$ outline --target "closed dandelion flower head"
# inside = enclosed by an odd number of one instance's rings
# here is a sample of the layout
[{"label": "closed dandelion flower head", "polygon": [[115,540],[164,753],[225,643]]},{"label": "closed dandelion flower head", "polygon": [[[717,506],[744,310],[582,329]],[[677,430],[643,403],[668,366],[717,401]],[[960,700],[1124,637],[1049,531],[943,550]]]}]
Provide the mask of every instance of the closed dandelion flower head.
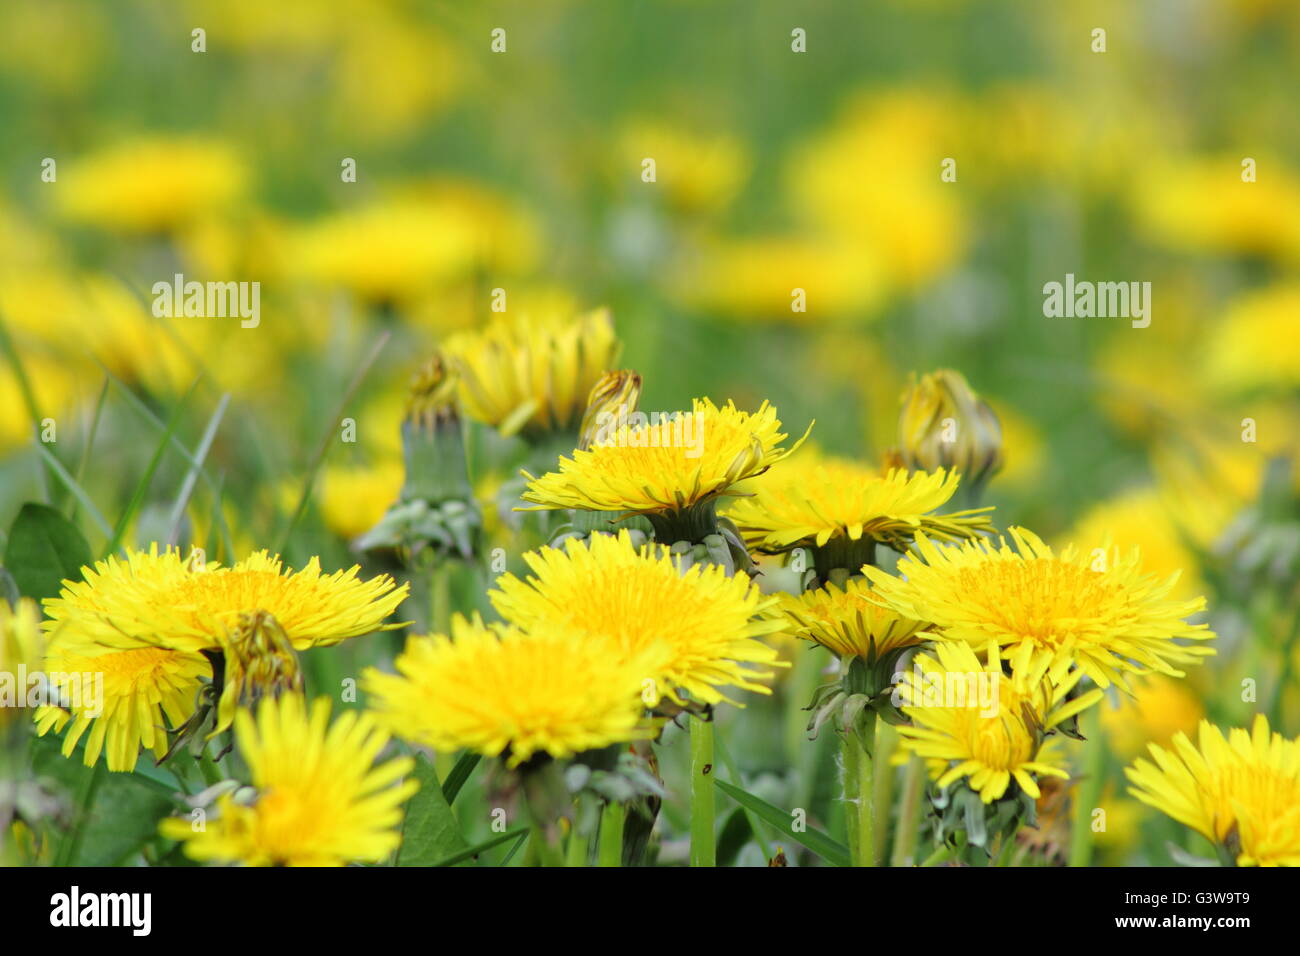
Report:
[{"label": "closed dandelion flower head", "polygon": [[684,693],[694,702],[714,704],[729,700],[723,689],[730,687],[770,694],[762,681],[770,679],[778,653],[757,638],[784,625],[765,613],[776,601],[761,594],[745,575],[729,576],[721,566],[696,563],[683,574],[665,550],[654,546],[636,547],[626,531],[617,536],[595,535],[588,544],[571,538],[562,549],[544,548],[524,556],[534,574],[525,581],[507,573],[488,596],[504,618],[525,630],[559,629],[617,661],[641,661],[641,678],[655,682],[644,691],[646,705],[655,706],[664,696],[680,706]]},{"label": "closed dandelion flower head", "polygon": [[1186,618],[1204,609],[1204,598],[1188,601],[1168,598],[1177,578],[1161,580],[1141,572],[1138,552],[1080,552],[1070,547],[1059,554],[1026,529],[1010,529],[1014,549],[1003,539],[939,547],[918,533],[915,551],[899,562],[897,578],[876,568],[864,568],[881,602],[897,613],[933,624],[937,637],[982,648],[993,642],[1002,648],[1017,670],[1034,680],[1046,673],[1058,684],[1072,667],[1080,670],[1101,687],[1125,683],[1125,674],[1160,673],[1182,677],[1175,664],[1194,664],[1214,649],[1180,642],[1213,639],[1206,625],[1187,623]]},{"label": "closed dandelion flower head", "polygon": [[1232,728],[1227,735],[1207,721],[1200,722],[1197,745],[1185,733],[1177,733],[1168,749],[1151,744],[1151,760],[1139,759],[1126,770],[1133,796],[1198,832],[1230,854],[1238,865],[1300,866],[1300,742],[1269,731],[1267,719],[1258,714],[1251,729]]},{"label": "closed dandelion flower head", "polygon": [[459,617],[452,619],[452,635],[413,636],[396,662],[397,675],[368,670],[362,680],[366,692],[374,698],[373,710],[380,723],[403,738],[445,753],[465,748],[490,757],[504,756],[512,768],[541,753],[560,758],[650,736],[642,718],[641,685],[647,671],[640,661],[615,658],[601,645],[553,630],[526,633],[514,628],[493,629]]},{"label": "closed dandelion flower head", "polygon": [[389,739],[370,715],[349,710],[331,724],[329,699],[321,698],[309,707],[301,694],[287,694],[262,701],[255,714],[241,709],[234,722],[238,748],[248,766],[255,793],[249,803],[230,793],[220,798],[216,811],[202,832],[194,832],[189,819],[168,819],[161,824],[162,835],[185,842],[185,854],[197,860],[253,865],[336,866],[352,862],[381,862],[401,843],[402,804],[419,786],[414,780],[398,782],[413,770],[413,761],[405,756],[375,765]]},{"label": "closed dandelion flower head", "polygon": [[742,412],[731,402],[720,408],[707,398],[694,400],[691,412],[655,422],[621,424],[584,451],[575,451],[572,458],[560,458],[559,471],[532,478],[522,498],[537,510],[573,508],[585,510],[647,514],[678,514],[723,495],[737,483],[764,472],[799,447],[783,448],[786,437],[774,408],[766,402],[754,413]]},{"label": "closed dandelion flower head", "polygon": [[781,593],[777,610],[789,631],[797,636],[824,646],[840,658],[861,657],[865,659],[879,658],[905,648],[918,645],[927,639],[926,623],[901,617],[873,601],[871,586],[861,579],[852,578],[841,588],[832,583],[794,595]]},{"label": "closed dandelion flower head", "polygon": [[941,540],[968,539],[992,528],[986,509],[942,515],[931,514],[948,502],[956,491],[961,477],[953,471],[913,472],[897,469],[883,471],[841,459],[821,459],[802,455],[785,463],[754,485],[754,495],[736,500],[727,511],[749,546],[768,552],[778,552],[801,546],[825,546],[833,537],[856,541],[868,538],[904,551],[918,530]]},{"label": "closed dandelion flower head", "polygon": [[620,348],[608,310],[600,309],[573,318],[550,315],[511,314],[499,316],[484,330],[454,336],[446,342],[446,353],[459,379],[459,395],[467,415],[508,435],[521,431],[531,437],[578,428],[590,391],[605,371],[615,364]]},{"label": "closed dandelion flower head", "polygon": [[[14,691],[16,708],[24,708],[28,688],[19,679],[20,670],[36,671],[40,669],[44,643],[39,624],[40,611],[31,599],[22,599],[12,608],[5,598],[0,598],[0,685],[8,684]],[[0,731],[16,711],[14,707],[0,705]]]},{"label": "closed dandelion flower head", "polygon": [[1102,693],[1098,688],[1071,700],[1068,696],[1083,675],[1076,671],[1060,684],[1028,680],[1016,673],[1005,675],[995,646],[985,664],[967,644],[937,644],[934,656],[918,653],[912,671],[904,673],[896,689],[904,713],[913,724],[899,728],[903,751],[914,753],[926,760],[930,776],[941,789],[964,779],[985,804],[1003,798],[1013,780],[1034,800],[1042,795],[1035,778],[1047,776],[1069,778],[1048,745],[1048,731],[1099,701]]},{"label": "closed dandelion flower head", "polygon": [[200,654],[157,647],[141,647],[125,650],[104,649],[101,653],[86,653],[59,633],[52,638],[44,666],[61,706],[48,705],[38,708],[35,715],[38,733],[63,732],[62,755],[71,756],[84,736],[83,764],[93,766],[103,754],[110,771],[129,772],[135,769],[142,748],[160,759],[168,750],[167,727],[180,727],[195,711],[197,693],[213,672],[209,661]]}]

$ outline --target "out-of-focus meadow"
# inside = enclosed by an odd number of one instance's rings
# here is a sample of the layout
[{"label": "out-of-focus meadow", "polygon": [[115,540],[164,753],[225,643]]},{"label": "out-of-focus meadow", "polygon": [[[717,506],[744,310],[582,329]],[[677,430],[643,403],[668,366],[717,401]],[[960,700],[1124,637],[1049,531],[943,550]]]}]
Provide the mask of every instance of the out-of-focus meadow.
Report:
[{"label": "out-of-focus meadow", "polygon": [[[1125,795],[1121,768],[1142,749],[1207,716],[1226,728],[1262,709],[1288,737],[1300,733],[1299,599],[1300,523],[1294,458],[1300,401],[1300,124],[1295,123],[1300,6],[1285,0],[1152,0],[1148,2],[804,2],[502,3],[5,0],[0,16],[0,528],[8,528],[23,501],[48,501],[74,517],[98,555],[147,475],[124,542],[196,545],[228,564],[257,546],[343,568],[357,560],[347,543],[379,521],[403,482],[398,426],[411,371],[437,345],[490,319],[494,290],[506,290],[510,312],[544,317],[608,305],[622,349],[619,362],[644,376],[643,409],[684,409],[700,394],[752,408],[768,398],[796,436],[815,418],[811,441],[828,452],[876,461],[895,443],[900,393],[912,373],[958,368],[1003,423],[1006,465],[986,492],[997,526],[1029,525],[1050,541],[1140,545],[1149,571],[1183,570],[1181,590],[1207,595],[1218,654],[1183,681],[1150,680],[1121,709],[1106,703],[1105,863],[1167,863],[1169,840],[1195,850],[1197,838]],[[833,786],[790,777],[803,736],[778,697],[752,702],[730,745],[757,793]],[[261,282],[261,320],[154,317],[151,286],[180,272],[188,279]],[[1073,274],[1080,280],[1152,283],[1150,327],[1119,318],[1045,318],[1043,285]],[[470,462],[490,536],[522,568],[502,495],[526,457],[519,443],[478,427]],[[396,639],[377,634],[307,667],[329,683],[393,655]],[[219,411],[198,480],[186,479]],[[668,802],[667,825],[684,827],[684,804]],[[340,440],[338,413],[355,421],[355,442]],[[806,30],[806,53],[791,51],[793,29]],[[493,29],[505,28],[506,52],[492,52]],[[1106,29],[1106,52],[1093,52],[1093,28]],[[793,289],[806,291],[807,311],[791,311]],[[206,30],[206,52],[192,51],[193,29]]]}]

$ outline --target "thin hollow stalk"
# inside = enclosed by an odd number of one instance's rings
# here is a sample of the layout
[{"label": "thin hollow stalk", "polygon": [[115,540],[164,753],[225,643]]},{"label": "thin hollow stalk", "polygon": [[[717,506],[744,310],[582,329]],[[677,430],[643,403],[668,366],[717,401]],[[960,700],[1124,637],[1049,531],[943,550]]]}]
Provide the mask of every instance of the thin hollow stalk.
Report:
[{"label": "thin hollow stalk", "polygon": [[626,815],[626,808],[624,804],[612,802],[604,806],[601,816],[599,838],[598,861],[600,867],[618,867],[622,866],[623,831]]},{"label": "thin hollow stalk", "polygon": [[690,720],[691,778],[691,841],[690,860],[693,867],[716,867],[715,822],[715,790],[711,776],[714,762],[714,734],[712,722],[693,715]]},{"label": "thin hollow stalk", "polygon": [[894,840],[891,863],[894,867],[913,866],[925,784],[925,768],[921,758],[913,754],[905,769],[904,783],[897,827]]}]

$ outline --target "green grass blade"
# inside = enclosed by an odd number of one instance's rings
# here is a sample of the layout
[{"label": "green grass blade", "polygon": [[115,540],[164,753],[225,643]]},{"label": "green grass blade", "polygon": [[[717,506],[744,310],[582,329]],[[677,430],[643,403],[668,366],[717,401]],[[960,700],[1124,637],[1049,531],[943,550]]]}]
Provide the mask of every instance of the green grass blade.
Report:
[{"label": "green grass blade", "polygon": [[449,867],[476,857],[482,853],[512,839],[528,836],[528,827],[520,827],[500,834],[488,840],[442,859],[431,865],[435,867]]},{"label": "green grass blade", "polygon": [[802,832],[794,831],[789,813],[739,788],[715,778],[714,783],[723,793],[790,838],[834,866],[846,867],[850,865],[849,849],[822,832],[809,827]]},{"label": "green grass blade", "polygon": [[205,429],[195,454],[169,518],[169,530],[167,542],[171,546],[177,543],[180,525],[189,502],[230,400],[230,393],[223,393]]},{"label": "green grass blade", "polygon": [[461,756],[448,774],[442,785],[442,789],[448,804],[453,804],[461,789],[481,760],[481,755],[473,752],[466,752]]},{"label": "green grass blade", "polygon": [[[114,533],[113,528],[95,505],[87,492],[45,445],[38,443],[36,447],[46,464],[63,485],[68,490],[101,532],[106,540],[111,539]],[[75,515],[75,508],[74,515],[69,516],[70,521]]]}]

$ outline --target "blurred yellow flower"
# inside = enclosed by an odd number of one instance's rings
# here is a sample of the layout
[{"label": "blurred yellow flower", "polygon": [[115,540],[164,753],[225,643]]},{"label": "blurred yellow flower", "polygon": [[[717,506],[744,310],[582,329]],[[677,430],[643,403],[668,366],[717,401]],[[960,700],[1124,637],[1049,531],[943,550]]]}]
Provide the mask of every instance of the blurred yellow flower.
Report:
[{"label": "blurred yellow flower", "polygon": [[648,158],[655,160],[656,184],[674,209],[689,213],[715,210],[727,206],[743,185],[748,172],[749,161],[742,143],[736,137],[722,133],[703,134],[685,129],[678,123],[638,119],[626,125],[619,138],[618,154],[620,161],[612,172],[623,180],[640,171],[642,162]]},{"label": "blurred yellow flower", "polygon": [[249,174],[233,148],[222,142],[194,137],[151,136],[129,140],[69,162],[67,171],[61,173],[58,197],[62,213],[77,222],[126,233],[157,233],[177,230],[210,215],[226,215],[244,196]]},{"label": "blurred yellow flower", "polygon": [[1111,744],[1122,758],[1129,759],[1141,753],[1148,744],[1167,746],[1177,733],[1192,733],[1204,715],[1204,709],[1198,696],[1185,681],[1168,678],[1161,675],[1154,675],[1130,685],[1130,693],[1117,695],[1118,706],[1102,705],[1101,720]]},{"label": "blurred yellow flower", "polygon": [[327,468],[322,478],[319,496],[319,505],[323,521],[332,532],[344,539],[350,541],[375,526],[383,516],[388,507],[397,497],[403,483],[404,470],[400,460],[394,459],[372,466],[332,466]]},{"label": "blurred yellow flower", "polygon": [[1205,345],[1206,378],[1213,386],[1231,391],[1250,392],[1265,389],[1292,391],[1300,386],[1300,283],[1292,282],[1251,293],[1232,303],[1223,318],[1215,326]]}]

